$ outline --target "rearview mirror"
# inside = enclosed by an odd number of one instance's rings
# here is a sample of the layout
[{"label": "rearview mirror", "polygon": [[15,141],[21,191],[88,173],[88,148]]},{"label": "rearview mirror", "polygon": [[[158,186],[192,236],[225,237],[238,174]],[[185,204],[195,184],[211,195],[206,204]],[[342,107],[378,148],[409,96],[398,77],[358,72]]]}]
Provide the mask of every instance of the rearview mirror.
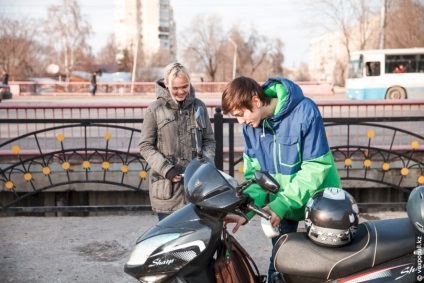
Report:
[{"label": "rearview mirror", "polygon": [[280,185],[269,173],[265,171],[258,170],[254,172],[255,179],[257,184],[259,184],[261,188],[272,194],[273,194],[277,193],[280,187]]}]

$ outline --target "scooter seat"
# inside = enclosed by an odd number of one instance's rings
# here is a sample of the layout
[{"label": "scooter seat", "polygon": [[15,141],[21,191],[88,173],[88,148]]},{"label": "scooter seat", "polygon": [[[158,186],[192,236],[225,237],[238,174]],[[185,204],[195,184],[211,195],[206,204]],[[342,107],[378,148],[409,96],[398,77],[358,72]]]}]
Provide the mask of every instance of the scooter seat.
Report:
[{"label": "scooter seat", "polygon": [[274,248],[273,255],[275,258],[275,269],[279,272],[289,276],[299,276],[309,278],[322,279],[326,280],[340,278],[372,267],[413,252],[415,247],[415,237],[418,232],[408,218],[399,218],[374,221],[369,221],[359,224],[357,232],[353,241],[347,245],[342,247],[326,247],[317,245],[308,238],[306,232],[300,232],[285,234],[278,240]]}]

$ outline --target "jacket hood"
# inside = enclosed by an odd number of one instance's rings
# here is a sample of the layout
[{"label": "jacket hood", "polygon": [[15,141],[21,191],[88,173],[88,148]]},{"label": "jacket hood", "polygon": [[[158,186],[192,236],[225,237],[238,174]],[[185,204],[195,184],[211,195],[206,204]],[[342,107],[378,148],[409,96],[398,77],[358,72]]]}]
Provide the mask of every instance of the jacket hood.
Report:
[{"label": "jacket hood", "polygon": [[278,119],[288,113],[300,103],[304,98],[303,91],[298,85],[287,79],[282,77],[276,77],[270,78],[261,86],[268,97],[278,98],[278,103],[276,109],[275,109],[273,118]]},{"label": "jacket hood", "polygon": [[[155,83],[155,88],[156,98],[159,100],[164,100],[166,104],[170,106],[173,109],[179,109],[180,107],[178,102],[173,98],[168,90],[165,86],[163,77],[162,79],[157,80]],[[190,89],[189,93],[184,101],[183,106],[181,107],[185,108],[190,105],[194,104],[195,95],[195,91],[192,85],[190,83]]]}]

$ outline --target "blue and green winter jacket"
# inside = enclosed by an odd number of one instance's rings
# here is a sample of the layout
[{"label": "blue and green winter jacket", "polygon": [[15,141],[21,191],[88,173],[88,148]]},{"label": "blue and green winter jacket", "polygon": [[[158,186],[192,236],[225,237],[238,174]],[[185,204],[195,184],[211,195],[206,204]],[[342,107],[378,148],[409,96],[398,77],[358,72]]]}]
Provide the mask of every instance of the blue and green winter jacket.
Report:
[{"label": "blue and green winter jacket", "polygon": [[278,99],[278,103],[273,115],[261,121],[260,126],[256,128],[244,124],[243,129],[246,145],[244,152],[244,175],[247,180],[251,179],[255,170],[264,170],[270,173],[280,184],[280,191],[274,195],[270,195],[256,184],[251,185],[246,191],[254,200],[256,205],[260,207],[267,205],[281,218],[297,220],[303,220],[307,200],[316,192],[327,187],[341,187],[340,180],[334,161],[333,156],[329,148],[323,121],[317,106],[312,100],[304,96],[300,87],[291,81],[282,77],[271,78],[262,86],[266,95]]}]

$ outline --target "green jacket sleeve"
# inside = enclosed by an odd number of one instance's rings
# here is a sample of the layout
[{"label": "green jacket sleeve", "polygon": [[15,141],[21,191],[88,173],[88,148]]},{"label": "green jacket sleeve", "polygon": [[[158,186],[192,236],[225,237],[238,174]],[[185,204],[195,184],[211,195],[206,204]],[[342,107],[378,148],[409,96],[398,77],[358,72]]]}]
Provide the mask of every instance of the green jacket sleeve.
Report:
[{"label": "green jacket sleeve", "polygon": [[325,155],[315,159],[302,162],[301,169],[295,174],[290,182],[281,190],[277,194],[276,198],[267,205],[281,218],[283,218],[285,214],[304,207],[311,196],[316,192],[326,187],[340,187],[340,179],[338,175],[337,170],[334,165],[334,160],[331,151],[328,151]]},{"label": "green jacket sleeve", "polygon": [[[254,206],[255,205],[259,207],[263,207],[267,198],[267,192],[266,192],[257,184],[251,184],[244,192],[248,194],[253,198],[254,202]],[[244,164],[244,176],[246,180],[250,180],[254,177],[254,173],[256,170],[260,170],[261,168],[256,158],[249,157],[247,154],[243,154]],[[246,216],[250,219],[256,214],[252,212],[248,212]]]}]

